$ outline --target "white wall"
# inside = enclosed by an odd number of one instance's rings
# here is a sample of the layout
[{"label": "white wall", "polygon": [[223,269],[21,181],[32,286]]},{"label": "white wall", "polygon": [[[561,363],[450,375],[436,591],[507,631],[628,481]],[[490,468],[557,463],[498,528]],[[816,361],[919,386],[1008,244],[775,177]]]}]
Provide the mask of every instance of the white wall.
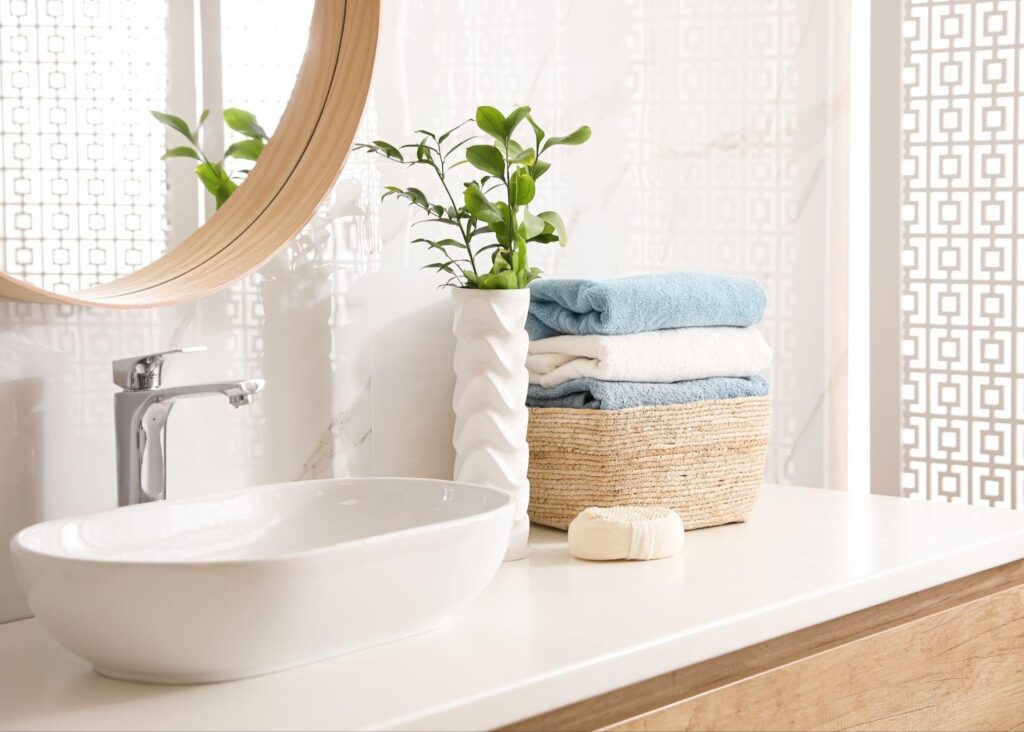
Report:
[{"label": "white wall", "polygon": [[[604,276],[691,269],[737,272],[761,277],[771,296],[765,331],[775,349],[775,424],[769,478],[809,484],[823,481],[826,158],[827,4],[813,0],[668,2],[386,1],[372,99],[364,117],[364,136],[403,140],[415,127],[445,128],[470,115],[477,104],[530,103],[547,130],[560,133],[587,122],[595,135],[584,148],[561,148],[541,186],[542,201],[563,213],[573,240],[567,250],[545,249],[533,258],[550,276]],[[403,206],[377,202],[381,183],[401,183],[403,170],[355,154],[325,216],[262,272],[203,302],[151,311],[115,312],[0,302],[0,546],[19,527],[44,518],[109,508],[115,504],[110,361],[117,357],[182,345],[207,345],[209,353],[183,357],[171,377],[175,382],[262,375],[269,386],[252,407],[234,411],[220,398],[179,403],[169,425],[169,494],[194,495],[251,483],[333,475],[394,474],[446,476],[451,466],[450,305],[430,274],[417,271],[422,253],[407,247],[410,220]],[[0,554],[0,621],[26,614],[5,554]]]}]

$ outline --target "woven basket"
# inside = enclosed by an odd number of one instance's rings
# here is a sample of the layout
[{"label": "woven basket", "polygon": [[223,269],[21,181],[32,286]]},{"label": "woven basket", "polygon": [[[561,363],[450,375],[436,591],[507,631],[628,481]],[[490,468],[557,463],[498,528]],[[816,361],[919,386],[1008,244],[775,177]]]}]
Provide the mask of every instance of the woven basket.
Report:
[{"label": "woven basket", "polygon": [[666,505],[681,514],[686,530],[746,520],[755,505],[763,479],[768,440],[771,399],[766,396],[610,411],[556,408],[531,408],[528,433],[530,496],[529,515],[534,522],[565,530],[577,514],[589,506],[640,505]]}]

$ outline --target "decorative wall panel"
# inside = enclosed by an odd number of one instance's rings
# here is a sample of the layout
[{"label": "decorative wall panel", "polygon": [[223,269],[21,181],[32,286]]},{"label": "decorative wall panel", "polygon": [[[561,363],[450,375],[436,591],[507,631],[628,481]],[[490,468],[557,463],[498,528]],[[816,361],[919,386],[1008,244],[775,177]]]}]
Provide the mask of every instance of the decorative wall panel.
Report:
[{"label": "decorative wall panel", "polygon": [[0,268],[39,286],[61,292],[80,289],[131,272],[160,256],[166,247],[164,148],[164,130],[149,117],[149,109],[163,109],[166,103],[167,65],[166,3],[128,0],[12,0],[0,4],[0,166],[3,178],[0,193]]},{"label": "decorative wall panel", "polygon": [[[408,97],[419,100],[395,135],[407,137],[416,126],[450,127],[484,103],[508,109],[515,103],[531,104],[544,129],[563,134],[582,122],[593,127],[593,139],[582,148],[557,148],[550,153],[555,169],[538,186],[539,205],[568,213],[571,242],[567,249],[541,249],[532,257],[548,276],[614,276],[685,270],[726,272],[759,278],[768,289],[769,307],[763,329],[776,354],[771,373],[775,408],[768,479],[809,484],[822,483],[825,373],[826,254],[824,150],[828,121],[820,111],[827,97],[829,4],[804,0],[686,0],[609,3],[482,3],[465,0],[448,3],[451,12],[437,13],[432,3],[407,3],[398,32],[415,35],[417,41],[401,51]],[[529,33],[503,35],[499,54],[487,41],[496,25],[534,16],[545,20]]]},{"label": "decorative wall panel", "polygon": [[902,387],[903,492],[916,498],[1014,508],[1024,507],[1024,251],[1020,231],[1024,118],[1021,105],[1023,44],[1019,0],[904,0],[903,100]]}]

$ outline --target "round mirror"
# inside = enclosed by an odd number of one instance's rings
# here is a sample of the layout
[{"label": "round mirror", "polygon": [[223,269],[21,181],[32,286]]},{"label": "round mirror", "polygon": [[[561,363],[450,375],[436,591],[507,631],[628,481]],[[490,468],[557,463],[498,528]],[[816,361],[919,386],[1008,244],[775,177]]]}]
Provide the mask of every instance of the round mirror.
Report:
[{"label": "round mirror", "polygon": [[210,293],[255,270],[301,229],[341,170],[365,101],[372,67],[379,10],[377,0],[84,0],[12,0],[0,4],[0,166],[4,174],[0,207],[0,296],[31,301],[114,306],[145,306],[180,302]]}]

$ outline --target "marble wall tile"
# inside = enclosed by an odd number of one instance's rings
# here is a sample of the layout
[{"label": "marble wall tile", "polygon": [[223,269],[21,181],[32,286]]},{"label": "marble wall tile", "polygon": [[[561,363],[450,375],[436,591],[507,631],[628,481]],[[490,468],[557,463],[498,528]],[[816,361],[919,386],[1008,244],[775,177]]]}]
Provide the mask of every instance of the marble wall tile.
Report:
[{"label": "marble wall tile", "polygon": [[[774,384],[775,415],[768,475],[773,480],[819,485],[824,481],[825,357],[828,183],[829,5],[811,0],[691,0],[611,3],[523,0],[484,3],[451,1],[387,3],[384,26],[394,31],[383,36],[375,78],[376,132],[386,140],[408,140],[416,127],[445,129],[471,114],[477,104],[531,103],[545,128],[563,133],[584,122],[594,129],[593,139],[581,148],[556,148],[551,158],[556,168],[539,183],[538,206],[560,210],[573,238],[569,248],[541,248],[532,257],[551,276],[619,276],[653,271],[707,270],[755,276],[765,283],[771,304],[763,328],[777,355],[770,376]],[[399,203],[386,202],[381,208],[383,265],[373,302],[386,302],[394,275],[425,261],[417,251],[394,254],[410,239],[407,214]],[[437,411],[438,429],[429,450],[401,454],[401,462],[390,462],[391,447],[375,452],[375,472],[428,468],[447,446],[443,439],[450,415]],[[389,183],[429,185],[429,181],[380,162],[379,178]],[[378,384],[381,358],[374,358],[374,402],[388,401],[392,387]],[[416,293],[416,307],[441,307],[446,294]],[[530,33],[499,34],[513,20],[544,19],[528,23]],[[408,388],[416,374],[399,380]],[[408,336],[423,334],[410,324]]]},{"label": "marble wall tile", "polygon": [[[532,258],[552,276],[614,276],[697,268],[753,275],[765,281],[771,303],[764,329],[774,349],[775,420],[769,479],[814,484],[823,482],[826,183],[828,4],[809,0],[694,0],[600,3],[563,0],[385,0],[375,78],[360,137],[405,140],[415,128],[448,128],[470,115],[477,104],[532,104],[548,131],[565,132],[585,122],[595,131],[587,146],[554,150],[552,171],[542,182],[539,205],[561,211],[573,238],[568,248],[541,248]],[[24,616],[28,610],[14,584],[5,547],[12,532],[36,520],[112,507],[115,501],[110,361],[117,357],[182,345],[207,345],[208,353],[184,357],[173,370],[174,383],[247,376],[265,377],[269,385],[252,406],[235,411],[219,398],[178,404],[169,425],[169,493],[178,497],[258,483],[339,475],[420,475],[447,478],[451,469],[451,303],[438,280],[418,268],[429,259],[408,245],[413,219],[400,203],[378,201],[382,184],[421,180],[394,166],[355,152],[334,193],[307,231],[260,272],[201,302],[156,310],[106,311],[0,302],[0,593],[0,621]]]}]

